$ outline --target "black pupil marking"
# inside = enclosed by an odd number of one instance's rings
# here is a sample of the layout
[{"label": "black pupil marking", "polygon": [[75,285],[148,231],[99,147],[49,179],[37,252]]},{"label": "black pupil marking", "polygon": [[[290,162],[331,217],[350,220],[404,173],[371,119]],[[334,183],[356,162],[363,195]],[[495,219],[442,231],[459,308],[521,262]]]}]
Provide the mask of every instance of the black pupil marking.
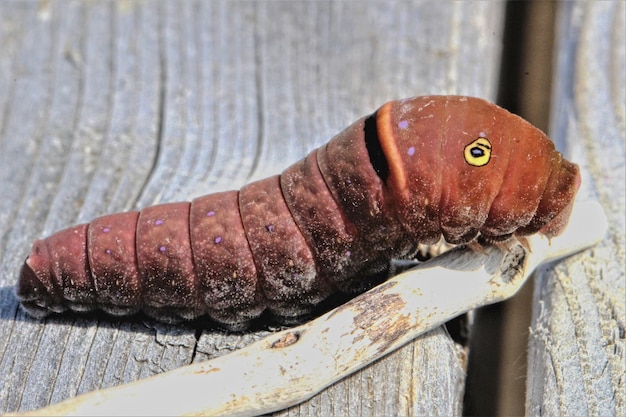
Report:
[{"label": "black pupil marking", "polygon": [[484,151],[481,148],[477,147],[473,147],[470,151],[473,157],[481,157],[485,155]]},{"label": "black pupil marking", "polygon": [[370,161],[376,173],[382,181],[386,181],[389,173],[389,167],[382,149],[378,135],[376,123],[376,112],[365,119],[364,124],[364,138]]}]

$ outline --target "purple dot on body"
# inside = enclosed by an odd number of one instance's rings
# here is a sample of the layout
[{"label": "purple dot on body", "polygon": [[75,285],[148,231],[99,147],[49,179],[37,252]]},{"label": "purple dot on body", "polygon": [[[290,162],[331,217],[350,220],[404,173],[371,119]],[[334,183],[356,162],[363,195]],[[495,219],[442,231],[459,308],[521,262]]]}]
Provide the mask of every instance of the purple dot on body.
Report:
[{"label": "purple dot on body", "polygon": [[107,249],[106,248],[105,253],[110,255],[112,253],[111,249]]},{"label": "purple dot on body", "polygon": [[165,222],[161,219],[157,219],[154,224],[158,226],[159,225],[161,225]]},{"label": "purple dot on body", "polygon": [[408,150],[407,153],[409,156],[413,156],[415,153],[415,147],[411,146]]},{"label": "purple dot on body", "polygon": [[267,225],[266,228],[268,232],[273,232],[275,229],[274,225],[270,224],[271,225]]},{"label": "purple dot on body", "polygon": [[207,217],[211,217],[215,215],[215,211],[211,211],[207,212]]},{"label": "purple dot on body", "polygon": [[223,237],[219,236],[215,238],[214,241],[217,245],[218,244],[222,241],[222,238]]},{"label": "purple dot on body", "polygon": [[111,228],[110,230],[110,227],[103,227],[102,230],[103,233],[107,233],[110,232]]},{"label": "purple dot on body", "polygon": [[481,131],[479,134],[480,137],[486,137],[486,133]]},{"label": "purple dot on body", "polygon": [[165,253],[167,250],[166,246],[161,246],[160,248],[159,246],[159,250],[161,253]]},{"label": "purple dot on body", "polygon": [[409,121],[403,120],[398,123],[398,127],[401,129],[406,129],[408,126],[408,122]]},{"label": "purple dot on body", "polygon": [[351,255],[351,250],[350,252],[349,250],[345,252],[345,255],[348,257],[352,256]]}]

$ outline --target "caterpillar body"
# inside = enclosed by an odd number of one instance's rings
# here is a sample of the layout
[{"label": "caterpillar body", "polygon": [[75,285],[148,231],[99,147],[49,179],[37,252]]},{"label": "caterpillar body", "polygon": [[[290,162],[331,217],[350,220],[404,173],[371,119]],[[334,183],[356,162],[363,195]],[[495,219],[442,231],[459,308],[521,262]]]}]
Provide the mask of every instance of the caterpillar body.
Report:
[{"label": "caterpillar body", "polygon": [[449,244],[472,242],[478,235],[497,241],[539,232],[551,237],[560,233],[566,225],[580,181],[578,167],[563,158],[546,135],[521,118],[482,99],[458,96],[425,96],[387,103],[371,115],[361,118],[327,143],[275,176],[246,185],[240,190],[205,195],[190,202],[163,204],[137,211],[108,215],[35,241],[21,271],[16,293],[26,311],[36,317],[65,310],[86,311],[98,308],[118,316],[142,311],[161,320],[190,319],[207,314],[227,327],[240,329],[266,309],[286,319],[302,316],[335,291],[347,291],[359,285],[359,279],[383,270],[391,259],[408,255],[420,244],[435,243],[442,235]]}]

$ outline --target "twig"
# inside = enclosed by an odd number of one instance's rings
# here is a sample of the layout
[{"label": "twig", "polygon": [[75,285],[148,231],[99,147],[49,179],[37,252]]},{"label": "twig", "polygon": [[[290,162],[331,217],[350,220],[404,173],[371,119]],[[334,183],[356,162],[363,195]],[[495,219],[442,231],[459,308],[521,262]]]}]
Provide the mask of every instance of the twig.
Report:
[{"label": "twig", "polygon": [[507,250],[493,246],[485,247],[483,253],[464,247],[458,247],[390,280],[309,323],[277,333],[238,351],[206,362],[190,365],[129,384],[88,393],[38,410],[16,415],[207,415],[250,416],[280,410],[308,399],[326,387],[396,349],[423,333],[473,308],[501,301],[514,295],[534,269],[540,264],[575,253],[600,241],[606,232],[607,224],[601,207],[595,203],[582,203],[575,207],[569,227],[562,236],[549,240],[539,235],[528,238],[529,250],[517,242]]}]

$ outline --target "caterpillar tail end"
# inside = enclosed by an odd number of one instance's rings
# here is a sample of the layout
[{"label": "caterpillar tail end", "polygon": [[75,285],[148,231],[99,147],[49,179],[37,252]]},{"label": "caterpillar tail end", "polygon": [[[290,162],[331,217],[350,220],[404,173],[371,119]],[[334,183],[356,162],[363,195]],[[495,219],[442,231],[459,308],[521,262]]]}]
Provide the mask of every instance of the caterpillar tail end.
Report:
[{"label": "caterpillar tail end", "polygon": [[61,312],[65,310],[62,304],[55,300],[52,294],[54,294],[52,279],[49,268],[50,259],[46,245],[43,241],[37,240],[33,245],[31,252],[25,261],[21,269],[20,275],[16,289],[16,295],[21,304],[22,308],[30,315],[36,318],[40,319],[54,312]]}]

